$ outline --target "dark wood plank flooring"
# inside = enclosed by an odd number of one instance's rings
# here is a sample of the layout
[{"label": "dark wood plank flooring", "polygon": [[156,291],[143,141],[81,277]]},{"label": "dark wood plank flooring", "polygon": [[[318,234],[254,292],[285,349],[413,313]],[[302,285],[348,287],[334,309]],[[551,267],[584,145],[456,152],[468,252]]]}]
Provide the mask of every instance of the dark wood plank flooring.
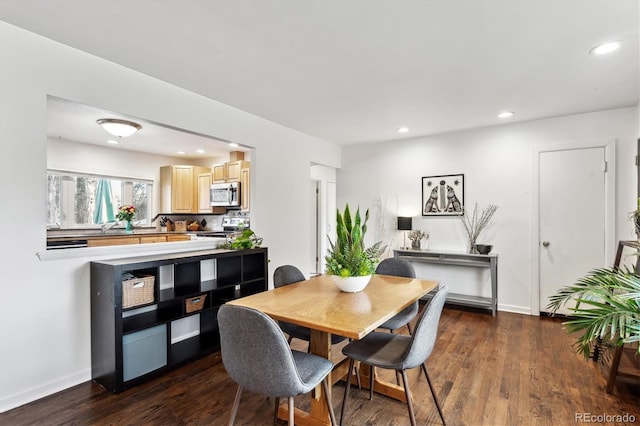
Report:
[{"label": "dark wood plank flooring", "polygon": [[[439,337],[434,351],[427,364],[449,425],[576,425],[576,413],[589,413],[593,415],[634,415],[640,425],[640,384],[619,378],[612,394],[605,393],[606,379],[598,364],[582,359],[572,348],[573,337],[566,335],[558,319],[527,316],[501,312],[494,318],[486,314],[446,308],[441,319]],[[236,388],[235,384],[226,374],[218,352],[154,380],[120,394],[111,394],[93,382],[87,382],[51,396],[0,414],[0,425],[221,425],[227,423]],[[368,401],[368,391],[353,388],[345,420],[345,425],[409,425],[406,405],[376,394],[373,401]],[[240,407],[236,425],[272,425],[273,399],[245,392]],[[417,420],[420,425],[441,424],[424,377],[416,370],[408,373],[414,395]],[[338,416],[345,386],[337,384],[333,388],[333,402]],[[296,406],[308,407],[309,396],[296,397]],[[387,380],[394,380],[393,372],[380,372]],[[306,351],[306,344],[294,341],[294,347]],[[336,347],[335,360],[341,359],[341,351]]]}]

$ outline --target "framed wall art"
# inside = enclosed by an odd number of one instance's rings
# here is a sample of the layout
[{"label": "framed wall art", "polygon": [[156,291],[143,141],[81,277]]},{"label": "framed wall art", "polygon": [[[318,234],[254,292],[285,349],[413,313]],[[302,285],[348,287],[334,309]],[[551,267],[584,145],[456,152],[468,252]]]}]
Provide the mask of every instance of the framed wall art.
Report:
[{"label": "framed wall art", "polygon": [[464,174],[455,174],[453,175],[443,175],[422,177],[422,216],[454,216],[463,214],[464,200]]}]

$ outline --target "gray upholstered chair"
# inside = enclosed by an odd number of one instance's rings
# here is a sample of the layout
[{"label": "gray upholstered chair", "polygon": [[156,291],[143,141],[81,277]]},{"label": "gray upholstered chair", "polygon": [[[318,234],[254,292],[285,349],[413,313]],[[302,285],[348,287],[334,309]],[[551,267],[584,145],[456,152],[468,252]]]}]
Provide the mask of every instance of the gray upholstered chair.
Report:
[{"label": "gray upholstered chair", "polygon": [[289,409],[289,425],[294,425],[294,396],[307,393],[322,383],[332,423],[336,424],[334,411],[330,401],[326,378],[333,368],[333,363],[325,358],[312,354],[291,350],[282,331],[275,321],[260,311],[245,307],[230,305],[224,305],[219,308],[218,318],[222,359],[227,372],[238,385],[230,419],[229,426],[234,424],[243,388],[253,392],[276,397],[276,411],[279,404],[279,397],[287,397]]},{"label": "gray upholstered chair", "polygon": [[[350,360],[349,371],[352,371],[355,360],[371,366],[370,380],[370,399],[372,399],[373,379],[376,367],[401,371],[404,386],[411,425],[415,425],[416,423],[406,370],[420,367],[424,373],[443,424],[446,424],[442,411],[426,368],[426,362],[432,351],[436,340],[439,321],[448,291],[446,286],[440,285],[439,289],[419,317],[413,335],[406,335],[378,332],[372,332],[360,340],[354,341],[345,346],[342,351]],[[340,424],[345,420],[345,410],[352,381],[348,379],[342,406]]]},{"label": "gray upholstered chair", "polygon": [[[376,269],[376,274],[390,275],[395,276],[411,278],[415,278],[416,274],[412,264],[405,260],[396,258],[386,258],[380,262]],[[406,326],[410,335],[412,331],[409,323],[417,316],[419,309],[419,302],[415,301],[414,303],[384,323],[379,328],[389,329],[391,332],[404,326]]]},{"label": "gray upholstered chair", "polygon": [[[305,277],[301,271],[296,267],[292,265],[284,265],[277,268],[274,272],[274,289],[305,280]],[[311,330],[308,328],[297,325],[279,321],[280,328],[289,336],[288,341],[290,344],[293,338],[296,338],[310,343]],[[346,339],[345,337],[331,334],[331,343],[334,344],[340,343]]]}]

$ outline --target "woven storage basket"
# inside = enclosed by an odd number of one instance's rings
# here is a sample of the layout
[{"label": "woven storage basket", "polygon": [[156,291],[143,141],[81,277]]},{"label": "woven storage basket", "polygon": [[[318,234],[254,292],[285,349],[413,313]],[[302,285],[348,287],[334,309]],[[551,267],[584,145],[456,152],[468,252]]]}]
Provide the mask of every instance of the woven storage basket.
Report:
[{"label": "woven storage basket", "polygon": [[154,285],[155,277],[152,275],[139,275],[141,276],[126,280],[123,280],[122,285],[122,307],[127,308],[152,303],[154,302]]},{"label": "woven storage basket", "polygon": [[185,300],[185,307],[186,313],[189,313],[202,310],[203,308],[206,297],[206,293],[198,296],[186,299]]}]

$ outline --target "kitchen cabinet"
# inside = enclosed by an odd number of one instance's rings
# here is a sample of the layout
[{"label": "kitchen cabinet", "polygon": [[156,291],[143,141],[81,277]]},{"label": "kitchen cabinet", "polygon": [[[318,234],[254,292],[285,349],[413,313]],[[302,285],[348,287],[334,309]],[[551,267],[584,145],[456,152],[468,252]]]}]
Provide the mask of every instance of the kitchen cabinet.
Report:
[{"label": "kitchen cabinet", "polygon": [[212,177],[214,183],[224,183],[226,180],[227,172],[227,168],[226,163],[222,163],[224,164],[218,164],[213,166]]},{"label": "kitchen cabinet", "polygon": [[200,174],[208,173],[212,172],[209,168],[190,165],[174,165],[161,167],[160,173],[161,195],[161,211],[175,213],[199,213],[198,186],[199,182],[198,178]]},{"label": "kitchen cabinet", "polygon": [[139,239],[140,244],[153,243],[162,243],[167,242],[167,237],[165,236],[140,236]]},{"label": "kitchen cabinet", "polygon": [[226,182],[240,182],[241,178],[242,170],[249,167],[250,162],[242,160],[226,163],[227,168],[226,175]]},{"label": "kitchen cabinet", "polygon": [[171,234],[167,235],[167,242],[186,241],[190,240],[191,238],[189,235],[185,234]]},{"label": "kitchen cabinet", "polygon": [[198,174],[197,181],[197,191],[198,209],[198,213],[211,213],[212,211],[210,203],[210,189],[212,181],[212,172],[207,172]]},{"label": "kitchen cabinet", "polygon": [[96,247],[117,245],[136,244],[140,244],[140,239],[136,236],[120,236],[116,237],[105,237],[101,238],[87,239],[87,247]]},{"label": "kitchen cabinet", "polygon": [[[98,261],[90,262],[91,296],[91,378],[112,392],[120,392],[220,349],[220,341],[217,320],[218,308],[227,301],[264,291],[268,289],[268,253],[266,248],[242,250],[209,250]],[[129,301],[132,289],[150,284],[153,290],[140,302],[123,309],[123,293]]]},{"label": "kitchen cabinet", "polygon": [[250,168],[246,167],[241,170],[241,177],[240,181],[241,183],[240,187],[241,197],[240,202],[241,200],[241,211],[246,212],[250,211]]},{"label": "kitchen cabinet", "polygon": [[[101,236],[85,237],[87,247],[97,247],[117,245],[137,244],[160,243],[180,241],[187,241],[191,239],[190,235],[186,234],[171,234],[161,233],[153,234],[145,235],[134,234],[130,235],[108,236],[107,237]],[[59,238],[50,238],[47,240],[56,241],[65,241],[64,237]]]}]

